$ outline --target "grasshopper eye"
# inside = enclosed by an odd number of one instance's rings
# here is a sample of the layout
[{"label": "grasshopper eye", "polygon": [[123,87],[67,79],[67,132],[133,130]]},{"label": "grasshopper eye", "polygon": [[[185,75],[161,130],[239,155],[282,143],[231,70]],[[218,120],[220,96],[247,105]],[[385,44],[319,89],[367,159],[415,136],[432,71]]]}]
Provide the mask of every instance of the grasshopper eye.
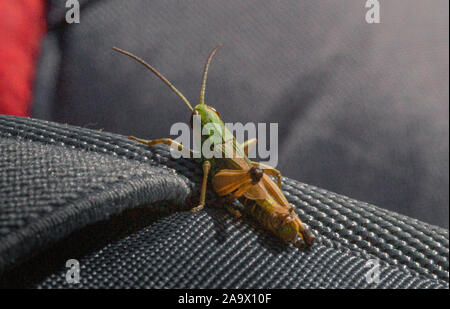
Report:
[{"label": "grasshopper eye", "polygon": [[191,115],[190,120],[190,126],[192,130],[193,126],[193,118],[195,115],[199,115],[199,114],[198,110],[196,110],[194,109]]}]

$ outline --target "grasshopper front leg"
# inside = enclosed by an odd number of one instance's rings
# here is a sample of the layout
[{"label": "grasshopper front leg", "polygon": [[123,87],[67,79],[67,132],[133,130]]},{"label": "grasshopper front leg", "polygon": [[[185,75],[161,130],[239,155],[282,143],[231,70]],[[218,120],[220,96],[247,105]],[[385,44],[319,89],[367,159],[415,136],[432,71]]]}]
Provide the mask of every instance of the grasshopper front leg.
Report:
[{"label": "grasshopper front leg", "polygon": [[187,148],[186,148],[181,144],[169,138],[165,138],[152,140],[145,140],[132,136],[127,137],[130,139],[149,146],[152,146],[160,144],[165,144],[169,146],[171,148],[175,150],[180,151],[183,155],[187,155],[192,158],[193,156],[193,151]]},{"label": "grasshopper front leg", "polygon": [[[133,136],[129,136],[129,140],[130,139],[149,146],[152,146],[160,144],[166,144],[171,148],[179,151],[183,153],[189,152],[189,156],[193,157],[193,151],[184,147],[183,145],[169,138],[165,138],[153,140],[146,140],[138,138]],[[203,178],[201,192],[199,205],[191,210],[192,214],[198,212],[204,208],[206,196],[207,182],[208,176],[211,166],[210,161],[204,161],[203,166]]]},{"label": "grasshopper front leg", "polygon": [[206,196],[207,182],[208,176],[211,166],[210,162],[206,160],[207,161],[204,161],[202,166],[203,170],[203,178],[201,190],[200,199],[199,205],[196,207],[191,209],[191,213],[196,213],[200,211],[204,208]]}]

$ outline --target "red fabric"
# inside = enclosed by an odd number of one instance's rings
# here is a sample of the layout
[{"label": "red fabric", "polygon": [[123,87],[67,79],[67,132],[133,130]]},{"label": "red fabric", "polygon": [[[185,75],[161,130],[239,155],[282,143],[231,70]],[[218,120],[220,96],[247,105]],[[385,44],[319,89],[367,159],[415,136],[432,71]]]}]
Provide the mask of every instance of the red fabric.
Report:
[{"label": "red fabric", "polygon": [[32,91],[36,62],[39,51],[42,38],[46,30],[45,13],[45,0],[0,0],[0,11],[1,15],[0,20],[0,114],[20,116],[29,116],[31,105]]}]

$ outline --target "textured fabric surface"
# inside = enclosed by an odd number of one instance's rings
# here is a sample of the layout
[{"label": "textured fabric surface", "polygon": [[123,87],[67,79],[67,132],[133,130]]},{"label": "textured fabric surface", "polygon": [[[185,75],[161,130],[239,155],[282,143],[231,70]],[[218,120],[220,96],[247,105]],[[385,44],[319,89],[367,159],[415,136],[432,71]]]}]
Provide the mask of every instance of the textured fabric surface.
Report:
[{"label": "textured fabric surface", "polygon": [[159,80],[137,63],[112,51],[111,46],[117,46],[129,50],[150,62],[180,89],[192,103],[198,102],[201,72],[208,53],[219,43],[223,44],[210,67],[206,103],[215,107],[227,122],[279,123],[279,168],[286,176],[395,211],[448,229],[449,215],[449,125],[448,0],[399,0],[381,1],[381,24],[367,24],[364,17],[366,13],[365,0],[244,0],[195,0],[191,1],[103,0],[81,1],[80,25],[69,25],[64,22],[65,1],[54,0],[50,2],[48,15],[49,31],[42,55],[39,76],[35,90],[34,117],[122,134],[151,138],[167,137],[173,122],[188,121],[189,113],[177,97]]},{"label": "textured fabric surface", "polygon": [[[250,218],[234,219],[222,207],[223,201],[209,195],[207,210],[194,215],[186,211],[197,202],[201,169],[197,161],[172,159],[166,147],[145,147],[118,135],[30,119],[0,116],[0,282],[2,287],[69,287],[65,281],[65,260],[72,258],[79,259],[81,266],[81,287],[166,287],[273,288],[277,287],[304,288],[320,287],[327,288],[384,288],[448,288],[449,271],[448,258],[448,231],[389,211],[289,179],[284,177],[283,190],[299,215],[318,237],[318,241],[310,250],[302,251],[282,242],[261,228]],[[366,282],[367,262],[370,258],[380,260],[381,282],[377,284]]]}]

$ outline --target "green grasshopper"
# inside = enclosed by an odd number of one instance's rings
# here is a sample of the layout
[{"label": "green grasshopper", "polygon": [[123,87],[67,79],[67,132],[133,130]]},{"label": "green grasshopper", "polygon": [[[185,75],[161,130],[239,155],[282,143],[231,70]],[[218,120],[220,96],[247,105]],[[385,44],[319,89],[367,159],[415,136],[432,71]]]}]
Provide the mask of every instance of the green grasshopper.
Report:
[{"label": "green grasshopper", "polygon": [[[221,156],[207,159],[201,154],[203,177],[199,205],[190,211],[194,213],[204,209],[208,177],[212,177],[211,181],[214,192],[220,196],[227,196],[229,200],[238,199],[245,208],[247,213],[251,215],[266,228],[282,239],[300,248],[308,247],[314,243],[315,237],[298,217],[293,208],[286,199],[281,190],[281,175],[279,171],[269,166],[252,161],[247,157],[249,149],[256,144],[256,139],[251,139],[239,145],[232,134],[228,131],[219,114],[214,108],[204,103],[207,75],[210,62],[220,46],[219,44],[210,54],[204,68],[200,96],[200,103],[193,108],[190,103],[181,92],[177,89],[160,73],[145,61],[129,52],[113,47],[114,50],[128,56],[142,64],[150,70],[178,95],[191,111],[191,127],[194,116],[201,116],[201,126],[212,124],[221,128],[222,135],[202,135],[201,140],[202,144],[209,138],[215,139],[213,144],[221,146],[214,150],[219,152]],[[187,151],[193,155],[193,150],[185,149],[183,145],[169,138],[145,140],[131,136],[129,138],[149,146],[160,144],[165,144],[178,151]],[[234,216],[240,217],[241,213],[229,205],[228,208]],[[268,176],[274,176],[277,180],[277,184]]]}]

